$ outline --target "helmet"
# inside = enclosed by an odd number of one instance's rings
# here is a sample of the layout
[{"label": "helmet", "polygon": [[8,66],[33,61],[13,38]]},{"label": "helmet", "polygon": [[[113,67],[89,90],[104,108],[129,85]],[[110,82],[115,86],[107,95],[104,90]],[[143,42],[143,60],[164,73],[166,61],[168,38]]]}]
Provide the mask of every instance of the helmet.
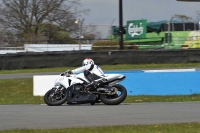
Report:
[{"label": "helmet", "polygon": [[94,61],[92,59],[88,58],[87,57],[84,61],[83,59],[82,66],[84,66],[90,64],[94,64]]}]

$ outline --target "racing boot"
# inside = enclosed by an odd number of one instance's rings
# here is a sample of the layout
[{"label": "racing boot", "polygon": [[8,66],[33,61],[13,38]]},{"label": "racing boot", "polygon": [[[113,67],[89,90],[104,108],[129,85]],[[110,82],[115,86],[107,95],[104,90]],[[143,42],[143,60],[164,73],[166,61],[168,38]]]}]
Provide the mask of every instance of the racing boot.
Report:
[{"label": "racing boot", "polygon": [[104,78],[102,78],[97,81],[98,86],[101,84],[106,82],[108,80]]},{"label": "racing boot", "polygon": [[87,87],[92,89],[90,90],[97,90],[97,89],[101,84],[106,82],[107,80],[104,78],[102,78],[96,81],[94,79]]},{"label": "racing boot", "polygon": [[86,86],[86,87],[88,91],[93,90],[95,90],[98,86],[98,85],[96,81],[92,81],[91,83]]}]

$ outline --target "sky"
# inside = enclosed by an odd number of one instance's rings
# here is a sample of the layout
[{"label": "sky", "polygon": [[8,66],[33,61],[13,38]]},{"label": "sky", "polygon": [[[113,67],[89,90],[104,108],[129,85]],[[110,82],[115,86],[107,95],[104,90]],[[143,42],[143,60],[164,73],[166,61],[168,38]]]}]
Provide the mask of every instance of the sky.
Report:
[{"label": "sky", "polygon": [[[149,22],[155,22],[163,20],[169,20],[172,16],[176,14],[181,15],[185,15],[191,17],[195,20],[197,20],[197,15],[196,11],[200,11],[200,2],[179,2],[175,0],[123,0],[123,24],[126,25],[126,21],[131,20],[135,20],[146,19],[148,23]],[[98,25],[98,29],[102,34],[102,38],[105,38],[109,33],[109,26],[114,25],[118,26],[119,24],[119,0],[80,0],[82,5],[82,8],[89,9],[90,9],[90,13],[87,15],[83,16],[85,19],[84,24],[93,24]]]}]

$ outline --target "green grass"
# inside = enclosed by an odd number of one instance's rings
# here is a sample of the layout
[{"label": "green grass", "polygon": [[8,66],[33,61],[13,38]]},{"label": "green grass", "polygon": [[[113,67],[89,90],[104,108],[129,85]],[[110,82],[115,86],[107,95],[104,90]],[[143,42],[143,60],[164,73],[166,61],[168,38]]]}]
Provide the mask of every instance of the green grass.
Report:
[{"label": "green grass", "polygon": [[[43,97],[41,96],[33,96],[33,79],[31,78],[27,78],[29,79],[8,79],[0,80],[1,87],[0,90],[1,97],[0,98],[0,103],[1,105],[16,104],[44,104]],[[185,102],[196,101],[200,101],[200,94],[194,94],[192,95],[185,95],[167,96],[148,96],[144,95],[138,96],[129,96],[125,99],[124,103],[133,103],[152,102]]]},{"label": "green grass", "polygon": [[[142,69],[148,69],[165,68],[163,69],[170,68],[189,68],[200,67],[200,63],[186,63],[184,64],[127,64],[111,65],[100,65],[100,67],[104,70],[125,70]],[[76,67],[57,67],[53,68],[42,68],[30,69],[26,69],[10,70],[2,70],[1,69],[0,74],[8,74],[25,73],[35,73],[52,72],[63,72],[69,69],[73,69]]]},{"label": "green grass", "polygon": [[0,86],[1,84],[0,91],[1,96],[0,98],[0,102],[1,106],[3,104],[37,104],[44,103],[43,101],[43,97],[37,97],[33,96],[33,79],[31,78],[27,78],[29,79],[10,79],[0,80]]},{"label": "green grass", "polygon": [[75,128],[58,129],[54,129],[32,130],[30,129],[14,130],[0,131],[0,133],[200,133],[200,123],[174,123],[172,124],[160,124],[142,125],[133,125],[115,126],[97,127],[93,127]]},{"label": "green grass", "polygon": [[147,95],[133,96],[128,96],[124,102],[125,103],[135,103],[150,102],[185,102],[200,101],[200,94],[193,94],[191,95],[177,95],[163,96],[149,95],[151,96]]}]

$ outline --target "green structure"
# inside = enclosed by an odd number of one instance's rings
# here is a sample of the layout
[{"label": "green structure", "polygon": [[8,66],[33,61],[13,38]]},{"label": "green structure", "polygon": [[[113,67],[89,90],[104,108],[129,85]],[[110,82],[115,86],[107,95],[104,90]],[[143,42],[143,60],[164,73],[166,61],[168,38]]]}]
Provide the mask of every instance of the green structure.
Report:
[{"label": "green structure", "polygon": [[117,26],[112,26],[112,34],[114,35],[118,35],[119,31],[119,27]]}]

